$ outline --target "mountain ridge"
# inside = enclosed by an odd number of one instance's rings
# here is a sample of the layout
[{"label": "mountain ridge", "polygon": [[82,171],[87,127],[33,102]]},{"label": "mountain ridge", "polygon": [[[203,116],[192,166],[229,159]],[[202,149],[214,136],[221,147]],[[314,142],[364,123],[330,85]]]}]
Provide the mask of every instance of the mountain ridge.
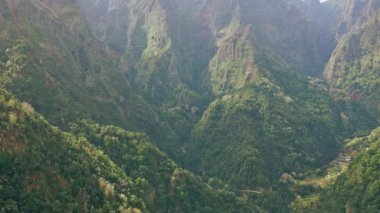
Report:
[{"label": "mountain ridge", "polygon": [[[74,177],[67,196],[55,197],[52,192],[63,186],[49,169],[65,173],[61,159],[55,164],[43,164],[41,188],[48,194],[26,195],[31,199],[35,196],[40,209],[44,209],[41,200],[49,200],[45,207],[50,209],[57,203],[56,208],[81,208],[88,204],[103,210],[170,212],[235,212],[289,212],[293,210],[289,205],[298,196],[314,189],[296,185],[297,178],[322,168],[339,154],[344,146],[343,139],[366,134],[379,123],[378,74],[378,3],[374,0],[331,0],[322,4],[316,1],[286,0],[275,1],[213,0],[133,0],[129,1],[115,0],[90,1],[86,0],[0,0],[0,87],[10,92],[0,91],[4,100],[0,122],[17,132],[16,136],[3,133],[0,156],[6,169],[18,152],[22,151],[33,160],[68,155],[77,170],[87,171]],[[17,175],[1,169],[0,178],[0,202],[10,208],[26,208],[34,202],[21,203],[21,196],[4,191],[3,175],[8,182]],[[104,177],[97,171],[95,162],[111,165],[109,171],[114,177]],[[20,144],[17,135],[32,139],[31,150]],[[127,195],[125,191],[131,193],[127,202],[122,195],[112,202],[111,191]],[[18,178],[11,186],[20,185],[19,190],[28,192],[28,187]],[[13,101],[16,111],[10,110],[8,100],[11,95],[24,103]],[[30,171],[27,160],[17,167],[18,171]],[[89,191],[77,186],[85,183],[94,187]],[[117,178],[130,182],[128,188],[118,182]],[[21,111],[36,111],[37,118]],[[86,204],[86,194],[93,194]],[[21,127],[12,124],[23,121]],[[47,142],[40,146],[38,140]],[[29,123],[21,119],[27,116]],[[66,150],[78,150],[73,154]],[[62,147],[63,153],[56,153]]]}]

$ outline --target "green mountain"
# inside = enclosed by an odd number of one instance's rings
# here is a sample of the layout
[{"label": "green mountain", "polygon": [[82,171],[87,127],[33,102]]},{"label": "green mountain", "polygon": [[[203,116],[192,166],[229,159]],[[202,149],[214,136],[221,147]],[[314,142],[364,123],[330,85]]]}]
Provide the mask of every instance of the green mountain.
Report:
[{"label": "green mountain", "polygon": [[[363,209],[367,203],[360,204],[349,196],[343,186],[334,188],[345,175],[345,167],[334,165],[336,159],[352,152],[343,141],[347,138],[366,135],[379,124],[379,19],[378,0],[330,0],[322,4],[317,0],[131,0],[0,0],[0,125],[1,170],[0,177],[0,211],[13,212],[67,210],[71,211],[170,212],[287,212],[309,209],[328,211],[331,207],[340,212],[343,207]],[[375,191],[367,194],[368,208],[377,208],[368,204],[378,199]],[[359,178],[367,182],[377,174],[366,173]],[[320,209],[310,204],[309,200],[321,203]],[[348,195],[335,202],[338,192]],[[317,194],[326,195],[329,199],[316,199]],[[349,169],[359,164],[354,161]]]}]

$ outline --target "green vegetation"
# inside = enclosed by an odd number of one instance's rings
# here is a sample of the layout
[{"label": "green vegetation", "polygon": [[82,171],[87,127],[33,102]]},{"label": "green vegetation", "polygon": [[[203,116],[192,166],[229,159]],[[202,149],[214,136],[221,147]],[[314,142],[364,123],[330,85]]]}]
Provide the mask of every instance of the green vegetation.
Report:
[{"label": "green vegetation", "polygon": [[354,159],[345,172],[339,176],[333,184],[317,194],[310,195],[304,198],[298,197],[292,204],[292,208],[293,212],[374,212],[378,212],[380,209],[380,174],[379,170],[380,164],[380,129],[375,129],[369,136],[351,141],[348,146],[360,145],[366,147]]},{"label": "green vegetation", "polygon": [[[143,212],[255,212],[352,211],[378,211],[377,151],[378,129],[372,135],[343,143],[345,138],[362,137],[379,124],[380,89],[379,14],[377,1],[333,0],[323,5],[317,0],[251,0],[95,0],[0,0],[0,212]],[[363,197],[361,201],[353,196]]]},{"label": "green vegetation", "polygon": [[152,212],[209,212],[220,211],[259,212],[259,209],[242,198],[221,182],[216,189],[189,172],[181,169],[163,153],[150,143],[148,138],[144,134],[125,131],[120,128],[109,126],[102,126],[84,121],[79,125],[71,125],[70,129],[74,132],[76,136],[62,131],[52,126],[38,114],[33,109],[28,103],[20,103],[5,92],[1,91],[0,101],[1,117],[0,148],[0,196],[1,210],[8,212],[27,211],[32,210],[41,212],[81,211],[105,212],[115,210],[122,212],[141,212],[137,209]]},{"label": "green vegetation", "polygon": [[[270,187],[271,183],[277,180],[283,172],[296,172],[322,165],[337,154],[339,147],[339,136],[342,136],[342,125],[327,94],[319,93],[314,89],[304,89],[302,93],[290,96],[288,92],[272,83],[267,78],[263,78],[250,85],[233,93],[225,95],[211,104],[192,133],[192,141],[187,145],[188,166],[201,173],[205,172],[206,175],[219,177],[242,188]],[[299,83],[293,81],[293,85]]]},{"label": "green vegetation", "polygon": [[38,114],[26,103],[20,103],[1,89],[0,97],[0,212],[42,212],[85,211],[104,212],[115,210],[131,212],[134,207],[145,211],[145,206],[137,189],[141,184],[129,177],[100,151],[93,146],[83,137],[78,138],[68,133],[63,132],[52,126]]},{"label": "green vegetation", "polygon": [[194,212],[237,211],[250,212],[258,209],[256,207],[247,205],[243,199],[238,197],[227,185],[220,183],[217,189],[203,182],[200,178],[195,176],[189,172],[181,169],[163,153],[150,143],[148,138],[143,134],[124,131],[120,128],[109,126],[106,127],[84,121],[79,125],[72,125],[70,129],[80,137],[84,137],[103,150],[105,154],[127,173],[131,177],[137,182],[142,183],[143,187],[140,189],[148,209],[154,212]]}]

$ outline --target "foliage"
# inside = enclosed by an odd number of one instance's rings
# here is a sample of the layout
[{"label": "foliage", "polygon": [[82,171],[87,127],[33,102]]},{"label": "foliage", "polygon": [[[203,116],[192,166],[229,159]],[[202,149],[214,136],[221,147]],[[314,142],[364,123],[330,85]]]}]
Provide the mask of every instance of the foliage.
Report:
[{"label": "foliage", "polygon": [[38,114],[34,112],[26,103],[20,103],[1,89],[0,94],[0,185],[0,211],[11,212],[36,212],[91,211],[100,212],[133,208],[145,209],[145,205],[136,189],[140,183],[135,182],[101,152],[93,146],[83,137],[79,138],[61,131],[57,128],[52,126]]},{"label": "foliage", "polygon": [[222,97],[211,103],[200,122],[196,126],[192,134],[192,140],[187,146],[189,168],[193,168],[197,171],[206,175],[219,177],[242,188],[268,187],[285,172],[301,171],[322,165],[334,157],[339,149],[339,137],[343,137],[343,126],[335,108],[333,101],[324,93],[315,88],[306,81],[282,67],[268,67],[269,73],[264,75],[274,80],[263,77],[241,89]]},{"label": "foliage", "polygon": [[141,183],[142,187],[139,188],[142,194],[148,209],[154,212],[192,212],[239,211],[246,212],[259,211],[255,206],[249,204],[224,185],[214,188],[209,185],[204,183],[202,179],[185,170],[180,169],[168,156],[160,151],[150,143],[146,135],[139,133],[128,132],[120,128],[109,126],[102,126],[83,120],[81,124],[73,124],[70,129],[80,137],[84,137],[103,150],[106,155],[121,168],[137,183]]},{"label": "foliage", "polygon": [[[309,175],[319,177],[329,161],[336,157],[343,147],[342,139],[354,134],[359,137],[378,125],[379,89],[379,23],[378,4],[374,1],[349,0],[338,3],[332,0],[322,6],[318,1],[280,0],[275,1],[187,0],[0,0],[0,88],[4,88],[23,103],[1,90],[0,109],[0,172],[0,211],[27,211],[80,210],[134,212],[252,212],[261,211],[256,206],[269,212],[289,212],[288,204],[294,199],[293,205],[303,209],[311,208],[320,201],[318,195],[301,198],[327,188],[344,169],[333,167],[327,170],[327,176],[320,179],[298,179]],[[335,44],[334,33],[340,41],[325,71],[325,76],[332,88],[321,80],[307,76],[321,77],[321,71]],[[369,199],[376,199],[377,189],[371,189]],[[351,197],[348,209],[359,207]],[[176,163],[203,176],[201,178],[182,168]],[[50,123],[60,128],[53,127],[36,112],[40,112]],[[354,142],[351,147],[364,144]]]},{"label": "foliage", "polygon": [[133,208],[154,212],[205,212],[224,211],[257,212],[261,211],[224,185],[219,188],[213,188],[191,173],[181,169],[163,153],[150,143],[148,138],[144,134],[125,131],[120,128],[109,126],[102,126],[84,121],[79,125],[71,125],[71,129],[77,136],[64,132],[51,125],[25,103],[21,104],[7,93],[1,90],[0,103],[1,114],[0,148],[0,201],[2,211],[21,211],[56,212],[77,210],[107,212],[115,210],[121,211]]},{"label": "foliage", "polygon": [[[379,183],[380,175],[379,169],[380,165],[380,129],[376,129],[368,136],[361,139],[360,144],[370,144],[370,147],[365,149],[358,154],[345,172],[339,176],[334,184],[321,192],[321,193],[312,195],[303,199],[300,197],[292,203],[292,210],[295,212],[357,212],[376,212],[380,210],[380,181]],[[358,144],[359,139],[356,139],[349,143],[352,145]]]}]

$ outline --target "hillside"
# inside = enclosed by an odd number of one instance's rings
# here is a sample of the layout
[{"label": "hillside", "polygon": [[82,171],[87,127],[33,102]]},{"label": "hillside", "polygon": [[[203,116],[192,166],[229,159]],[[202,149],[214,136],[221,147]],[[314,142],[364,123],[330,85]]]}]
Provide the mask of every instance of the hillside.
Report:
[{"label": "hillside", "polygon": [[380,210],[380,185],[379,181],[380,177],[379,169],[380,163],[380,154],[379,150],[380,142],[380,133],[379,129],[376,129],[367,137],[352,140],[349,144],[362,144],[370,147],[364,149],[355,156],[353,160],[349,165],[346,171],[338,177],[334,183],[318,194],[307,197],[303,200],[299,198],[292,204],[294,212],[367,212],[376,212]]},{"label": "hillside", "polygon": [[[327,94],[323,94],[303,80],[293,82],[294,88],[282,88],[267,79],[263,78],[244,88],[231,94],[227,94],[211,103],[204,115],[193,131],[192,137],[187,146],[189,163],[187,166],[196,168],[197,172],[204,173],[210,176],[217,176],[242,188],[269,187],[271,183],[276,182],[282,173],[294,171],[299,172],[322,164],[337,155],[340,146],[339,141],[344,135],[344,128],[338,112],[334,108],[334,104]],[[303,93],[291,93],[302,87]]]},{"label": "hillside", "polygon": [[83,122],[81,127],[73,124],[70,128],[76,135],[62,131],[52,126],[26,102],[20,103],[6,92],[1,89],[0,102],[1,116],[0,145],[1,149],[0,156],[0,196],[1,210],[6,212],[29,211],[93,211],[105,212],[115,210],[122,212],[172,212],[212,212],[216,210],[224,211],[261,212],[258,208],[248,203],[220,182],[217,189],[203,182],[203,180],[187,171],[181,169],[164,154],[155,147],[144,134],[125,131],[119,128]]},{"label": "hillside", "polygon": [[0,94],[0,143],[1,147],[0,158],[0,210],[6,212],[28,212],[33,211],[37,212],[60,211],[72,211],[76,210],[85,212],[91,209],[95,211],[108,211],[117,209],[131,212],[133,207],[137,207],[136,212],[140,212],[146,208],[136,188],[140,186],[133,179],[128,176],[99,150],[94,147],[83,137],[79,138],[53,127],[26,102],[19,102],[1,89]]}]

